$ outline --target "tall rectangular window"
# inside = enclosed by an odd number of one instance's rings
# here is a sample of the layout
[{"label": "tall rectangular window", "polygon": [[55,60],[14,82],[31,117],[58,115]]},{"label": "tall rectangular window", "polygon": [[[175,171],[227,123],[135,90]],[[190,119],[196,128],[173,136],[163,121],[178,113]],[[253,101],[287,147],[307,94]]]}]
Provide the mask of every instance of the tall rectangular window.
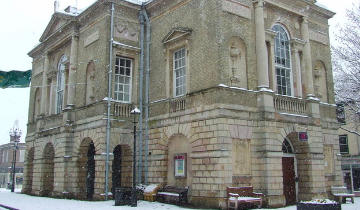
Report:
[{"label": "tall rectangular window", "polygon": [[272,29],[277,32],[275,39],[275,65],[276,71],[277,89],[277,93],[283,95],[292,95],[291,85],[291,61],[290,40],[287,32],[284,27],[278,24],[276,24]]},{"label": "tall rectangular window", "polygon": [[115,83],[114,96],[115,100],[126,103],[130,103],[131,101],[132,71],[132,60],[128,58],[122,57],[116,57],[115,72]]},{"label": "tall rectangular window", "polygon": [[173,81],[174,95],[175,97],[185,95],[186,93],[186,65],[185,52],[185,48],[183,48],[179,50],[174,52],[173,57],[173,71],[174,69],[173,76],[174,74]]},{"label": "tall rectangular window", "polygon": [[340,135],[339,138],[340,153],[343,154],[349,154],[348,140],[348,136],[346,135]]}]

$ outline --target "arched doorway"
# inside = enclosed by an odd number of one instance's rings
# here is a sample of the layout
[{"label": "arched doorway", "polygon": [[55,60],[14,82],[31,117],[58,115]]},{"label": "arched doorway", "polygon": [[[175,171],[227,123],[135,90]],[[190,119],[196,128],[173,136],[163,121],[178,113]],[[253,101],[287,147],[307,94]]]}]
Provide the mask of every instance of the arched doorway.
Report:
[{"label": "arched doorway", "polygon": [[81,144],[79,153],[78,164],[77,162],[78,168],[78,179],[79,197],[83,199],[93,200],[91,199],[93,199],[94,192],[95,174],[95,155],[96,153],[94,144],[92,140],[88,138],[85,138]]},{"label": "arched doorway", "polygon": [[122,157],[122,153],[121,148],[123,148],[119,145],[117,146],[116,146],[113,152],[114,156],[114,158],[112,164],[112,190],[111,190],[114,196],[115,190],[116,188],[121,187],[121,178]]},{"label": "arched doorway", "polygon": [[94,192],[95,173],[95,148],[93,142],[91,142],[88,149],[87,156],[88,160],[87,161],[87,174],[86,185],[87,199],[92,200]]},{"label": "arched doorway", "polygon": [[294,149],[289,140],[285,138],[282,145],[282,149],[283,155],[282,160],[283,182],[283,190],[286,201],[286,205],[292,205],[296,203],[297,199],[297,181],[296,183],[297,175],[297,163],[296,158],[294,153]]},{"label": "arched doorway", "polygon": [[24,193],[30,194],[32,190],[33,175],[33,171],[34,153],[34,147],[32,147],[28,152],[26,160],[26,175],[25,180]]},{"label": "arched doorway", "polygon": [[55,153],[53,145],[51,143],[47,143],[43,152],[43,159],[42,172],[41,189],[41,193],[39,193],[43,196],[50,196],[54,189],[54,159]]}]

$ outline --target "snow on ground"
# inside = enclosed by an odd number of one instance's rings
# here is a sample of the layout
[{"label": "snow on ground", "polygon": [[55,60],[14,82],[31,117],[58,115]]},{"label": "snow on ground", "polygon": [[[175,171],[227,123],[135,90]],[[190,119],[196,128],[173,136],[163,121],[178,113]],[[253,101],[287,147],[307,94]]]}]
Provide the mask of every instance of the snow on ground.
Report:
[{"label": "snow on ground", "polygon": [[[32,196],[21,194],[18,189],[16,193],[11,193],[10,190],[0,188],[0,205],[3,205],[23,210],[70,210],[74,209],[79,210],[109,210],[107,209],[113,210],[117,209],[122,210],[176,210],[187,209],[172,205],[155,202],[138,201],[138,207],[122,206],[114,206],[114,200],[106,201],[96,201],[96,202],[59,199]],[[342,210],[360,210],[360,198],[355,198],[355,204],[348,203],[342,205]],[[288,206],[290,207],[280,208],[276,210],[296,210],[296,206]],[[0,207],[0,210],[5,209]]]}]

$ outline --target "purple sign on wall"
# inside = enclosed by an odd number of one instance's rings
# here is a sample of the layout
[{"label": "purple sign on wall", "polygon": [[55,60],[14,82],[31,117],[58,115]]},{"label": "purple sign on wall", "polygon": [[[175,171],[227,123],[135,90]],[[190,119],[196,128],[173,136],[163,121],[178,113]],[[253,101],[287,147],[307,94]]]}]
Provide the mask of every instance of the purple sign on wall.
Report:
[{"label": "purple sign on wall", "polygon": [[308,136],[307,132],[299,132],[298,135],[299,140],[302,141],[308,141]]}]

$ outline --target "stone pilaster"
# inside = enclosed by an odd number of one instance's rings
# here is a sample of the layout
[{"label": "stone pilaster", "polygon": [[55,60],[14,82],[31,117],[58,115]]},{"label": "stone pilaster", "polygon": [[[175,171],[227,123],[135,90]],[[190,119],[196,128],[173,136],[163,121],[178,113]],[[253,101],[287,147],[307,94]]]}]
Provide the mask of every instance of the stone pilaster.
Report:
[{"label": "stone pilaster", "polygon": [[70,65],[68,83],[68,90],[67,107],[65,108],[69,109],[73,108],[73,107],[75,103],[74,99],[75,99],[76,78],[76,73],[78,66],[78,35],[73,35],[72,37],[71,44],[70,61]]},{"label": "stone pilaster", "polygon": [[262,121],[257,123],[257,126],[254,130],[253,140],[256,150],[256,155],[255,153],[256,160],[254,166],[253,173],[254,179],[260,182],[253,185],[260,185],[259,187],[266,196],[267,205],[273,207],[279,207],[285,205],[285,198],[283,194],[283,188],[282,165],[282,156],[281,147],[278,141],[278,135],[276,125],[276,123],[268,121]]},{"label": "stone pilaster", "polygon": [[295,60],[294,67],[295,65],[295,71],[297,76],[296,79],[296,86],[297,92],[295,93],[297,97],[303,98],[302,87],[301,69],[300,56],[299,51],[296,47],[295,49],[294,47],[293,52]]},{"label": "stone pilaster", "polygon": [[105,162],[106,156],[102,154],[96,154],[95,157],[95,174],[94,193],[94,199],[96,200],[100,199],[104,199],[105,185]]},{"label": "stone pilaster", "polygon": [[307,96],[310,97],[314,96],[313,78],[312,69],[312,63],[311,50],[309,34],[309,30],[308,21],[307,17],[303,17],[303,19],[301,25],[301,29],[302,37],[305,42],[303,53],[305,70],[306,74],[305,83],[305,91]]},{"label": "stone pilaster", "polygon": [[41,115],[45,115],[46,114],[47,92],[47,73],[49,69],[49,60],[48,53],[45,53],[44,65],[42,77],[42,81],[41,96],[41,102],[40,111]]},{"label": "stone pilaster", "polygon": [[277,80],[276,76],[275,61],[275,56],[274,58],[275,52],[275,44],[273,39],[269,42],[270,46],[270,54],[269,59],[271,59],[269,63],[270,64],[272,64],[268,67],[271,68],[271,72],[272,84],[270,88],[276,92],[277,88]]}]

